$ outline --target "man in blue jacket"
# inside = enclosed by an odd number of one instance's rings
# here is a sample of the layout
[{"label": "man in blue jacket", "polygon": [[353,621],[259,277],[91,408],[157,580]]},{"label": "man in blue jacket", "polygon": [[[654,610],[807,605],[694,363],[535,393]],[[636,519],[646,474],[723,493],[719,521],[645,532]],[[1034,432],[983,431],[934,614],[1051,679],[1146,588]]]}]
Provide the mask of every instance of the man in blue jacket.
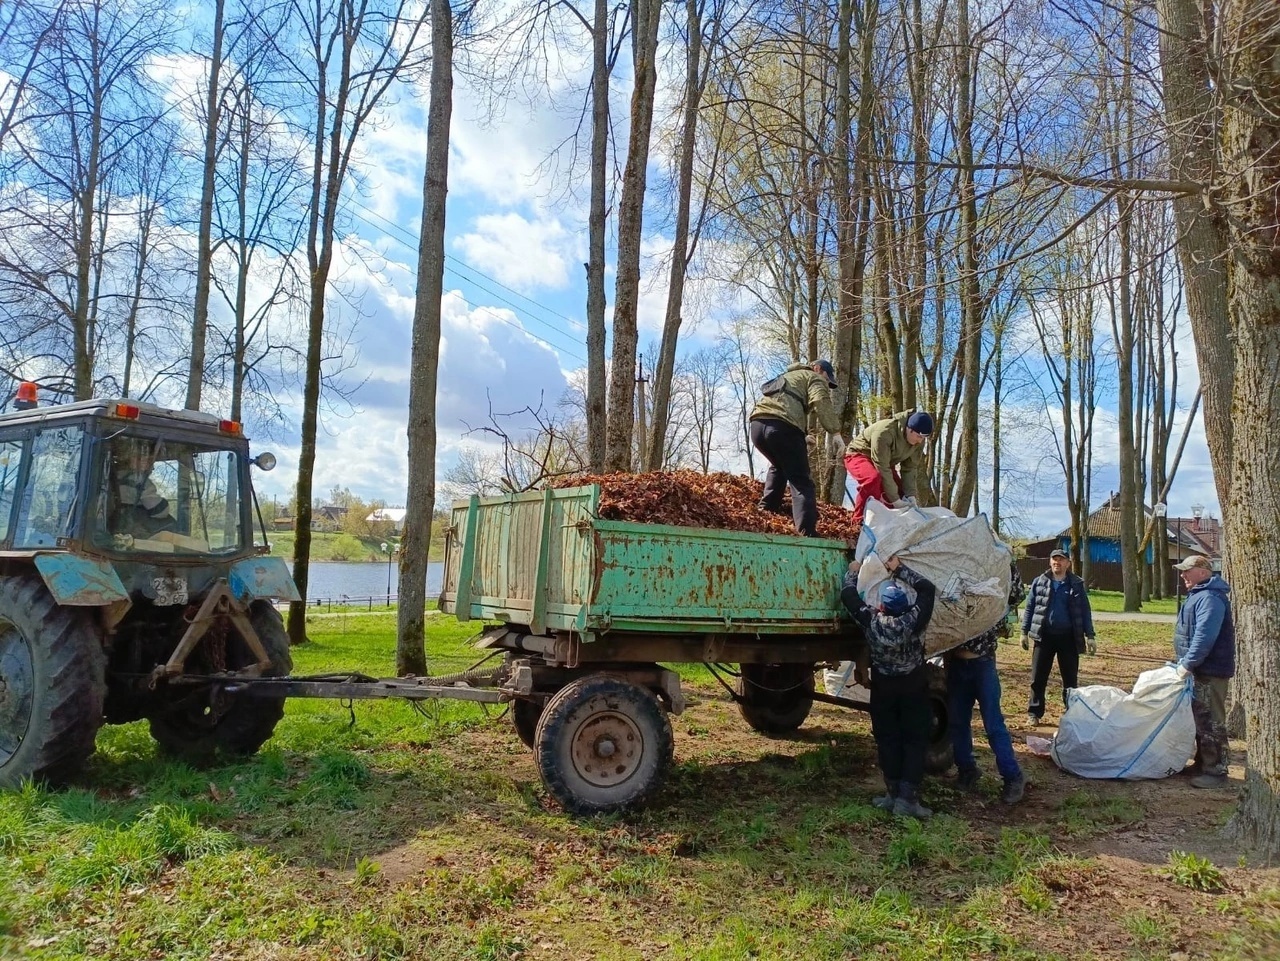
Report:
[{"label": "man in blue jacket", "polygon": [[1027,651],[1033,642],[1031,695],[1028,706],[1028,724],[1037,726],[1045,712],[1045,691],[1055,658],[1057,659],[1062,680],[1064,703],[1067,690],[1078,686],[1079,656],[1085,653],[1096,654],[1095,634],[1087,592],[1083,580],[1071,572],[1069,555],[1064,550],[1056,549],[1050,553],[1050,569],[1033,580],[1024,610],[1022,622],[1022,648]]},{"label": "man in blue jacket", "polygon": [[1235,673],[1235,635],[1229,597],[1230,587],[1212,568],[1210,560],[1202,555],[1191,555],[1176,566],[1189,593],[1178,614],[1174,632],[1174,648],[1179,670],[1194,677],[1192,708],[1196,731],[1195,762],[1190,771],[1197,776],[1191,782],[1195,788],[1215,788],[1226,784],[1229,752],[1226,725],[1226,703],[1229,680]]}]

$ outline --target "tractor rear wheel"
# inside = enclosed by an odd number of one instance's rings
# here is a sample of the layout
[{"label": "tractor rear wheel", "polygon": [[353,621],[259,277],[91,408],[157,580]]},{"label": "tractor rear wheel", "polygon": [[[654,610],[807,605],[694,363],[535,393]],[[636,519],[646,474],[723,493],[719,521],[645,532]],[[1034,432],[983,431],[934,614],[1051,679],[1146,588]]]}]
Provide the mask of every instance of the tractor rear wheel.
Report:
[{"label": "tractor rear wheel", "polygon": [[[242,757],[254,754],[272,734],[284,711],[285,696],[264,697],[245,694],[230,694],[220,688],[202,688],[188,691],[173,690],[149,716],[151,734],[163,753],[196,765],[205,765],[226,757]],[[250,608],[249,618],[271,662],[264,676],[286,676],[293,670],[288,637],[281,615],[268,601],[254,601]],[[238,643],[234,654],[228,649],[227,670],[235,670],[248,666],[254,660],[246,645]]]},{"label": "tractor rear wheel", "polygon": [[751,728],[766,735],[783,735],[792,733],[803,724],[812,709],[814,686],[814,664],[741,664],[741,675],[738,687],[738,704],[740,712]]},{"label": "tractor rear wheel", "polygon": [[29,778],[53,784],[62,783],[74,775],[93,752],[97,731],[103,722],[106,658],[103,646],[86,612],[59,606],[40,579],[32,576],[0,577],[0,788],[12,788]]}]

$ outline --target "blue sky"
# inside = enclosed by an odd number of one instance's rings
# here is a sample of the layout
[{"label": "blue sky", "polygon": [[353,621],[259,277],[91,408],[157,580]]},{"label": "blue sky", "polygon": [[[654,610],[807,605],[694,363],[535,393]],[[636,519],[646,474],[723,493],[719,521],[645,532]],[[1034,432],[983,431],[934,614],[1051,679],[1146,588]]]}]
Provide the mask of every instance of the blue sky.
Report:
[{"label": "blue sky", "polygon": [[[560,105],[507,103],[503,115],[486,122],[486,99],[460,75],[456,87],[450,158],[447,250],[438,418],[440,476],[464,446],[482,446],[483,439],[466,431],[489,422],[489,412],[555,406],[575,370],[585,365],[585,263],[587,255],[585,189],[568,190],[563,175],[552,178],[547,157],[570,137],[579,121],[571,90],[581,79],[573,65],[560,62]],[[401,505],[406,485],[406,419],[417,238],[426,137],[423,105],[403,96],[363,144],[363,189],[346,202],[348,232],[334,272],[361,305],[357,339],[359,358],[347,381],[360,384],[353,393],[354,413],[323,413],[313,491],[320,497],[338,485],[366,499]],[[1067,523],[1060,474],[1044,460],[1050,449],[1044,426],[1014,440],[1004,458],[1034,477],[1017,496],[1019,524],[1024,533],[1043,536]],[[1169,503],[1169,514],[1188,516],[1196,503],[1219,517],[1201,424],[1195,424]],[[659,259],[671,244],[649,217],[640,314],[640,343],[658,340],[665,301],[665,267]],[[1094,504],[1116,487],[1114,406],[1104,401],[1096,423]],[[297,436],[293,433],[263,442],[280,456],[280,468],[260,480],[260,494],[285,500],[291,495],[297,464]],[[716,338],[719,318],[709,313],[685,346],[689,350]],[[1189,342],[1183,348],[1182,396],[1189,398],[1197,380]],[[628,76],[624,68],[615,80],[615,109],[625,110]],[[717,467],[745,472],[746,458],[729,452]],[[1018,413],[1024,421],[1048,424],[1043,410],[1029,408]],[[614,276],[610,262],[605,291],[612,302]]]}]

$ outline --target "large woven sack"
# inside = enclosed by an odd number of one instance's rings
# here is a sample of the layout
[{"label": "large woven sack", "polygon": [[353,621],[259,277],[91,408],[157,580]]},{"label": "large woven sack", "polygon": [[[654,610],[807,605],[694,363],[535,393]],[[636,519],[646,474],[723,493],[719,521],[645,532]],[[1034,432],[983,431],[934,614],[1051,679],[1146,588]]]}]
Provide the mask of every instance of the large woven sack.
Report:
[{"label": "large woven sack", "polygon": [[937,593],[933,615],[923,637],[927,656],[939,655],[994,627],[1007,615],[1012,551],[995,537],[984,514],[962,519],[945,508],[892,508],[872,500],[867,506],[863,527],[856,548],[856,557],[863,562],[858,581],[859,591],[871,607],[878,607],[880,590],[890,577],[882,562],[894,556],[934,583]]},{"label": "large woven sack", "polygon": [[1167,666],[1140,673],[1131,694],[1106,685],[1092,685],[1068,691],[1067,708],[1053,741],[1051,756],[1062,769],[1086,778],[1150,779],[1166,777],[1180,772],[1195,749],[1195,726],[1191,708],[1192,678],[1179,676],[1176,666]]}]

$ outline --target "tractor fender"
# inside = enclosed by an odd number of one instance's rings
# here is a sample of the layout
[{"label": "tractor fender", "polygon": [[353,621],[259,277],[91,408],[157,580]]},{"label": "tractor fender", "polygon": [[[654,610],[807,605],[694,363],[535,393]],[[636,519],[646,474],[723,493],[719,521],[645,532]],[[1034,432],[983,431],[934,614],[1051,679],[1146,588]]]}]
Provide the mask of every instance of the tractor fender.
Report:
[{"label": "tractor fender", "polygon": [[228,585],[235,598],[244,605],[255,599],[272,598],[289,601],[302,600],[283,558],[264,556],[242,560],[232,565],[228,578]]},{"label": "tractor fender", "polygon": [[51,595],[59,606],[98,607],[103,608],[104,624],[108,630],[114,629],[131,607],[132,602],[117,573],[108,561],[69,553],[36,554],[34,563]]},{"label": "tractor fender", "polygon": [[47,587],[60,606],[104,606],[130,599],[127,592],[111,564],[106,561],[68,553],[37,554],[34,562]]}]

